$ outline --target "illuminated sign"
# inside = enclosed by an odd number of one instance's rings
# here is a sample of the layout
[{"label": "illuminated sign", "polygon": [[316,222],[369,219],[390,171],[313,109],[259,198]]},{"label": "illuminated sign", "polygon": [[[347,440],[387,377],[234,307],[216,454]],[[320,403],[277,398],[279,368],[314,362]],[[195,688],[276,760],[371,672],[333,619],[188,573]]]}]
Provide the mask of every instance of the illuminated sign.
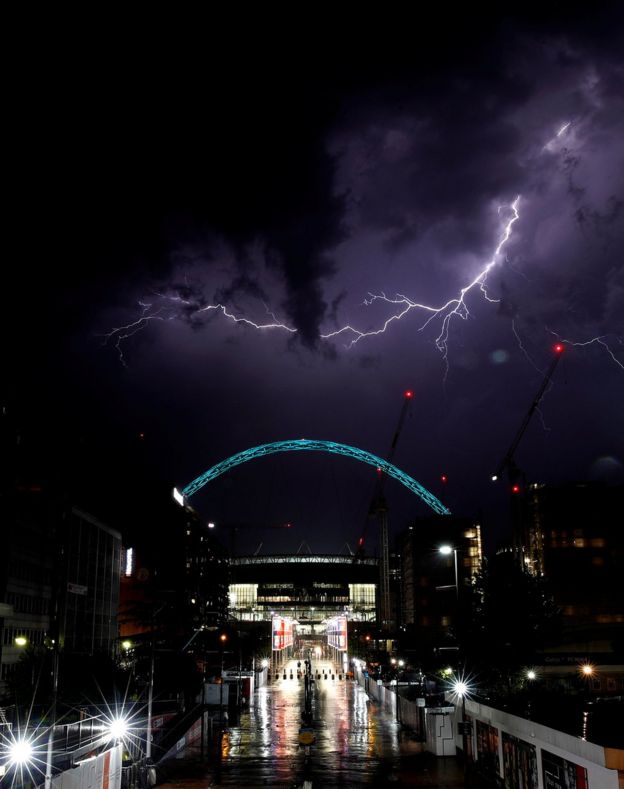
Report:
[{"label": "illuminated sign", "polygon": [[347,651],[347,620],[345,616],[337,616],[328,621],[327,628],[327,639],[329,645],[340,651]]},{"label": "illuminated sign", "polygon": [[272,617],[272,650],[279,651],[293,645],[293,621],[289,618],[278,616]]},{"label": "illuminated sign", "polygon": [[132,575],[134,563],[133,558],[134,560],[133,553],[133,548],[130,547],[126,549],[125,573],[124,573],[126,577],[130,577]]}]

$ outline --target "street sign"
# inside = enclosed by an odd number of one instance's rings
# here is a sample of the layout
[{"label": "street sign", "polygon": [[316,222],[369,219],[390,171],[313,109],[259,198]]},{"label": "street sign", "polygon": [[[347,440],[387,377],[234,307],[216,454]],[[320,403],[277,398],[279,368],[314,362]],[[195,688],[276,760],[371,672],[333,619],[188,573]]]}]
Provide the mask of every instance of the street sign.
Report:
[{"label": "street sign", "polygon": [[314,744],[316,738],[315,733],[312,727],[301,727],[299,731],[299,741],[300,745],[307,746]]},{"label": "street sign", "polygon": [[83,585],[78,584],[69,582],[67,585],[67,591],[76,594],[86,596],[88,592],[88,587]]}]

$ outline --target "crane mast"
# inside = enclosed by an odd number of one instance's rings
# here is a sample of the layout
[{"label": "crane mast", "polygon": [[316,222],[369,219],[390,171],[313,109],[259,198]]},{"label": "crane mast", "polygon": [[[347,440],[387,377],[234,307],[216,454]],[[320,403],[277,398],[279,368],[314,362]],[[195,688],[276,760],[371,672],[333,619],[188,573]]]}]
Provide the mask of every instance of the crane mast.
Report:
[{"label": "crane mast", "polygon": [[492,476],[492,481],[498,481],[503,473],[507,473],[512,500],[512,527],[514,547],[519,555],[528,548],[530,556],[526,557],[529,561],[529,570],[537,572],[540,561],[538,556],[539,550],[534,534],[527,540],[524,535],[525,511],[525,476],[515,463],[515,453],[522,439],[531,420],[541,401],[564,351],[564,344],[558,343],[553,348],[554,356],[547,369],[539,388],[516,433],[507,451],[501,460],[495,472]]},{"label": "crane mast", "polygon": [[[380,470],[374,493],[369,510],[369,517],[377,516],[379,519],[380,531],[380,623],[382,627],[387,626],[391,618],[390,593],[390,580],[387,505],[384,495],[385,484],[387,475]],[[404,400],[400,415],[386,459],[387,463],[392,463],[401,431],[412,401],[413,393],[410,389],[404,393]],[[364,531],[358,542],[357,556],[362,556],[366,530],[366,525]]]}]

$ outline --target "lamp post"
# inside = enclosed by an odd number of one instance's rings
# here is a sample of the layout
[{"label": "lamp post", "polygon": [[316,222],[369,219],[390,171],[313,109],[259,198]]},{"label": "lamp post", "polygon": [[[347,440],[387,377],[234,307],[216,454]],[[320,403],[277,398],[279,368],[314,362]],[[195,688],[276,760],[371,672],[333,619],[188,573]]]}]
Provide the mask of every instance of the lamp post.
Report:
[{"label": "lamp post", "polygon": [[534,682],[537,678],[537,672],[533,669],[527,669],[526,673],[527,687],[527,717],[530,721],[532,712],[532,686]]},{"label": "lamp post", "polygon": [[157,615],[168,605],[164,603],[157,609],[152,611],[151,622],[152,626],[151,631],[150,664],[150,669],[148,689],[148,700],[147,719],[146,740],[145,757],[146,761],[151,760],[152,740],[152,720],[154,680],[155,662],[155,620]]},{"label": "lamp post", "polygon": [[439,553],[443,555],[450,555],[452,551],[454,555],[454,564],[455,580],[456,598],[459,599],[458,567],[457,558],[457,549],[449,545],[443,545],[438,548]]},{"label": "lamp post", "polygon": [[146,740],[145,756],[148,761],[151,757],[152,723],[153,698],[154,680],[155,658],[154,634],[152,631],[152,638],[150,654],[150,668],[148,688],[148,702],[147,717]]},{"label": "lamp post", "polygon": [[221,649],[221,667],[220,700],[220,722],[222,726],[223,714],[223,685],[224,663],[224,647],[227,640],[227,635],[223,633],[220,635]]},{"label": "lamp post", "polygon": [[464,776],[466,777],[468,767],[467,748],[467,742],[468,726],[466,720],[466,712],[465,703],[466,697],[470,691],[468,684],[462,679],[455,679],[452,685],[452,688],[455,694],[461,699],[462,705],[462,722],[461,726],[462,738],[462,746],[464,766]]},{"label": "lamp post", "polygon": [[44,782],[45,789],[51,789],[52,785],[53,750],[57,711],[59,672],[58,630],[53,641],[52,689],[52,701],[50,713],[50,721],[47,741],[46,754],[46,760]]}]

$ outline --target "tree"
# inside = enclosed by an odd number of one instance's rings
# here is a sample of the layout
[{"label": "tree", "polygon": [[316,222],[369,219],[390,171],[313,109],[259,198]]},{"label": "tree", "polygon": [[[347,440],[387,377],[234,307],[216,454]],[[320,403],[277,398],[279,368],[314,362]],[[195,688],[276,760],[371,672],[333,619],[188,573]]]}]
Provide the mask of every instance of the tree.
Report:
[{"label": "tree", "polygon": [[485,562],[468,599],[468,604],[459,625],[457,634],[463,656],[467,664],[479,674],[481,684],[487,683],[494,692],[504,689],[509,695],[521,671],[535,663],[540,651],[557,637],[560,627],[560,613],[554,604],[545,579],[531,575],[517,561],[513,553],[498,554],[491,562]]}]

